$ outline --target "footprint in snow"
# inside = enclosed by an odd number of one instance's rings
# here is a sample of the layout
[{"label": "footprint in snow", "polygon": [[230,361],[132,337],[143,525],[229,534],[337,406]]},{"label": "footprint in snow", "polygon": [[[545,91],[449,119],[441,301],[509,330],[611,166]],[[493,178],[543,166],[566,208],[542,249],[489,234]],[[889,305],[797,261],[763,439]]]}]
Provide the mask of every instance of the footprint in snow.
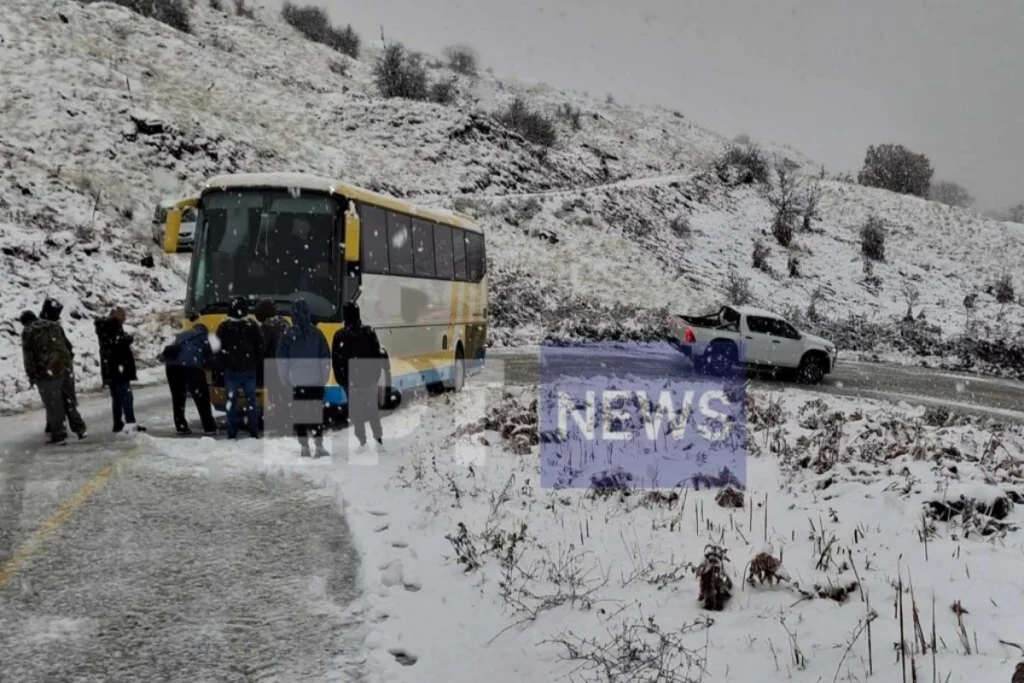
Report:
[{"label": "footprint in snow", "polygon": [[404,541],[400,540],[393,540],[390,545],[395,548],[407,548],[409,544]]},{"label": "footprint in snow", "polygon": [[371,515],[379,517],[387,516],[389,512],[375,509],[368,509],[367,512]]},{"label": "footprint in snow", "polygon": [[385,531],[390,528],[389,527],[389,523],[384,523],[374,528],[374,532],[379,533]]}]

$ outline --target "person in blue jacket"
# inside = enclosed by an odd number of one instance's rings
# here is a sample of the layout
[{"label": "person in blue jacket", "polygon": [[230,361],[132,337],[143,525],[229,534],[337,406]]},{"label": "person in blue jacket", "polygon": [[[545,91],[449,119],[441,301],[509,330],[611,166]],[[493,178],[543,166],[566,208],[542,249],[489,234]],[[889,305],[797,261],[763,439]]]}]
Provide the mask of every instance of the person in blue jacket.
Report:
[{"label": "person in blue jacket", "polygon": [[192,433],[185,415],[185,404],[187,395],[191,394],[202,423],[204,433],[210,437],[217,433],[216,423],[213,417],[205,370],[209,364],[213,354],[209,339],[209,332],[205,325],[198,324],[193,327],[178,334],[172,343],[164,348],[160,358],[165,364],[166,375],[171,393],[175,428],[179,435],[188,435]]},{"label": "person in blue jacket", "polygon": [[[325,336],[312,322],[310,308],[306,301],[300,298],[292,304],[292,324],[283,334],[278,345],[277,358],[279,375],[286,388],[292,391],[292,411],[294,432],[300,443],[302,457],[310,457],[308,436],[311,431],[315,441],[315,457],[319,458],[328,454],[323,445],[323,403],[326,386],[329,380],[331,367],[331,354]],[[296,401],[309,402],[319,402],[318,421],[313,423],[294,417],[298,413]]]}]

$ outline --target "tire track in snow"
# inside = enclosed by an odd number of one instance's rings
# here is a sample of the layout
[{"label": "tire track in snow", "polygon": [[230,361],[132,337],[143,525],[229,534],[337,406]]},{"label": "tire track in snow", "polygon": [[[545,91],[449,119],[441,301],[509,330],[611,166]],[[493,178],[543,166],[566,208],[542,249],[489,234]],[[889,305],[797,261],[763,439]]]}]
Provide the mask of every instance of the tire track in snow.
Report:
[{"label": "tire track in snow", "polygon": [[[0,651],[5,653],[4,675],[14,680],[199,681],[321,681],[333,674],[347,681],[358,680],[358,653],[353,624],[344,621],[344,605],[357,594],[356,579],[359,563],[344,518],[338,514],[331,499],[315,493],[317,487],[295,477],[247,473],[226,477],[198,477],[192,472],[157,470],[142,463],[121,472],[39,550],[14,580],[0,590]],[[351,671],[338,671],[338,659],[353,663]]]}]

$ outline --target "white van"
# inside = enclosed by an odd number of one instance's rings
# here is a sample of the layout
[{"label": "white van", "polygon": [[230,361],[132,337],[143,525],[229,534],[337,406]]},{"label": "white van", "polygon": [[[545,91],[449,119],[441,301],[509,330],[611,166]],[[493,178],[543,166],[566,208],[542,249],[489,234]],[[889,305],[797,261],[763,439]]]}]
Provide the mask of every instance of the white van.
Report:
[{"label": "white van", "polygon": [[[167,199],[160,202],[154,213],[151,226],[152,239],[159,245],[163,244],[164,233],[168,211],[176,206],[180,200]],[[193,244],[197,213],[194,208],[185,208],[182,212],[182,218],[180,226],[178,244],[178,249],[191,249]]]}]

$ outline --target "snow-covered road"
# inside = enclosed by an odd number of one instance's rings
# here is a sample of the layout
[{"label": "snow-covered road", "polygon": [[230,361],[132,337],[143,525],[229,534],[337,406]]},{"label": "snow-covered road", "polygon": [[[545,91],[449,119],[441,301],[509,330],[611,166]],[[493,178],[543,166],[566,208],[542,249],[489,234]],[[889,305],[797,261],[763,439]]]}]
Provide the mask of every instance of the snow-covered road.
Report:
[{"label": "snow-covered road", "polygon": [[[812,391],[847,397],[876,399],[922,406],[943,406],[952,411],[1017,422],[1024,422],[1024,383],[1008,380],[953,373],[934,369],[875,363],[841,361],[819,386],[804,386],[763,376],[752,377],[755,388],[781,392],[789,390]],[[629,374],[641,377],[667,377],[682,378],[692,374],[692,367],[682,355],[668,348],[665,352],[643,352],[627,351],[624,344],[622,352],[580,349],[571,352],[578,356],[580,369],[596,367],[606,368],[609,373]],[[491,351],[490,378],[495,379],[493,373],[501,372],[508,382],[515,384],[534,384],[539,381],[541,369],[540,351],[538,347],[528,349],[495,349]]]},{"label": "snow-covered road", "polygon": [[[57,449],[43,445],[43,416],[34,413],[0,421],[0,434],[6,435],[0,462],[0,650],[4,680],[208,681],[313,680],[355,680],[359,647],[348,644],[355,627],[344,610],[357,591],[358,559],[345,520],[323,489],[300,477],[244,471],[203,476],[164,457],[149,438],[114,438],[109,432],[106,401],[97,397],[83,402],[91,433],[87,440]],[[159,431],[169,424],[166,388],[139,390],[139,413]]]}]

